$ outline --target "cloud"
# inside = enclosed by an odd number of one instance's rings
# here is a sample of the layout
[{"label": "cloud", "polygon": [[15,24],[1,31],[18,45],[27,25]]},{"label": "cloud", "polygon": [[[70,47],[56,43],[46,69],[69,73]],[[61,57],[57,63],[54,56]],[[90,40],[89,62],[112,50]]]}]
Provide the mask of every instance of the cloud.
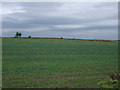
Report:
[{"label": "cloud", "polygon": [[79,28],[83,28],[87,26],[79,25],[55,25],[54,27],[58,29],[72,29]]},{"label": "cloud", "polygon": [[[96,37],[107,39],[117,39],[115,33],[117,32],[118,28],[117,19],[118,21],[118,3],[116,2],[102,2],[104,3],[96,2],[88,2],[72,3],[58,2],[60,3],[50,2],[45,3],[43,2],[8,2],[4,2],[2,6],[2,8],[3,12],[1,12],[3,20],[2,19],[3,32],[3,36],[13,36],[15,32],[20,31],[18,32],[22,32],[25,37],[28,34],[32,36],[39,36],[58,37],[62,36],[67,37],[79,37],[79,33],[81,36],[80,38],[87,37],[89,38]],[[90,33],[96,33],[92,35]],[[100,32],[104,32],[104,34],[102,33]],[[90,34],[85,34],[88,33]]]},{"label": "cloud", "polygon": [[2,6],[3,4],[2,12],[0,14],[4,14],[2,15],[7,14],[21,13],[24,13],[26,11],[22,9],[24,8],[22,7],[16,3],[3,3]]}]

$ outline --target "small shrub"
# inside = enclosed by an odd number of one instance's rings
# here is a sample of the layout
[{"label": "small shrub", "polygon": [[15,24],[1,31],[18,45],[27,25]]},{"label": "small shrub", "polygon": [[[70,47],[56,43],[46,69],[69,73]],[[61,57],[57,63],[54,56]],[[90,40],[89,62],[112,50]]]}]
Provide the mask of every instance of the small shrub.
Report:
[{"label": "small shrub", "polygon": [[97,83],[100,87],[101,85],[101,88],[118,88],[119,78],[120,80],[120,74],[118,73],[112,73],[114,74],[110,74],[109,76],[111,79],[107,81],[101,81]]}]

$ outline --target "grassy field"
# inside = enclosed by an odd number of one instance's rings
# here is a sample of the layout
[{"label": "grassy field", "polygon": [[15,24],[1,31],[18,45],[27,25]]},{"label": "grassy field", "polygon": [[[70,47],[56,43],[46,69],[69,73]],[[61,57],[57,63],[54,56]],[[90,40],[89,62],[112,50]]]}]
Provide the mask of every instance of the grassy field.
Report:
[{"label": "grassy field", "polygon": [[118,43],[116,42],[102,42],[90,41],[70,40],[66,40],[58,39],[60,40],[54,39],[27,39],[7,38],[3,38],[3,43],[2,41],[3,49],[2,55],[3,61],[2,60],[3,66],[3,70],[2,74],[3,84],[3,88],[57,88],[62,88],[66,87],[71,88],[98,88],[102,87],[98,83],[102,81],[109,81],[110,79],[109,74],[111,74],[117,71],[118,63],[117,58],[118,60]]}]

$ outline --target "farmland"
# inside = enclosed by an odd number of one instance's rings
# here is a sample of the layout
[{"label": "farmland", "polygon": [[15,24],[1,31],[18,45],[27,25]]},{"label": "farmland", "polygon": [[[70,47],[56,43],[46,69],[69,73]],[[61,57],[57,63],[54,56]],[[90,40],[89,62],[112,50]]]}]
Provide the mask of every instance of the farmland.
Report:
[{"label": "farmland", "polygon": [[109,74],[111,74],[115,72],[117,72],[118,66],[118,42],[106,42],[86,41],[75,40],[51,39],[33,39],[13,38],[3,38],[2,43],[3,47],[2,56],[2,66],[3,64],[2,72],[3,88],[62,88],[66,87],[71,88],[100,88],[102,87],[98,83],[102,81],[109,81],[110,79]]}]

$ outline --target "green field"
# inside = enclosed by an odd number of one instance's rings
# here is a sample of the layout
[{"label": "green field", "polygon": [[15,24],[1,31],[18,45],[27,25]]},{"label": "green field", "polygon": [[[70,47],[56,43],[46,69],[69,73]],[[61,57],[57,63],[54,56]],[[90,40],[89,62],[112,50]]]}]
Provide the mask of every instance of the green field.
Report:
[{"label": "green field", "polygon": [[2,45],[3,49],[2,54],[2,61],[3,69],[2,67],[3,73],[2,71],[3,88],[62,88],[66,87],[71,88],[100,88],[102,87],[98,83],[102,81],[109,81],[110,79],[109,74],[111,74],[115,72],[117,72],[118,66],[118,42],[105,42],[87,41],[73,40],[53,39],[38,39],[8,38],[3,38]]}]

